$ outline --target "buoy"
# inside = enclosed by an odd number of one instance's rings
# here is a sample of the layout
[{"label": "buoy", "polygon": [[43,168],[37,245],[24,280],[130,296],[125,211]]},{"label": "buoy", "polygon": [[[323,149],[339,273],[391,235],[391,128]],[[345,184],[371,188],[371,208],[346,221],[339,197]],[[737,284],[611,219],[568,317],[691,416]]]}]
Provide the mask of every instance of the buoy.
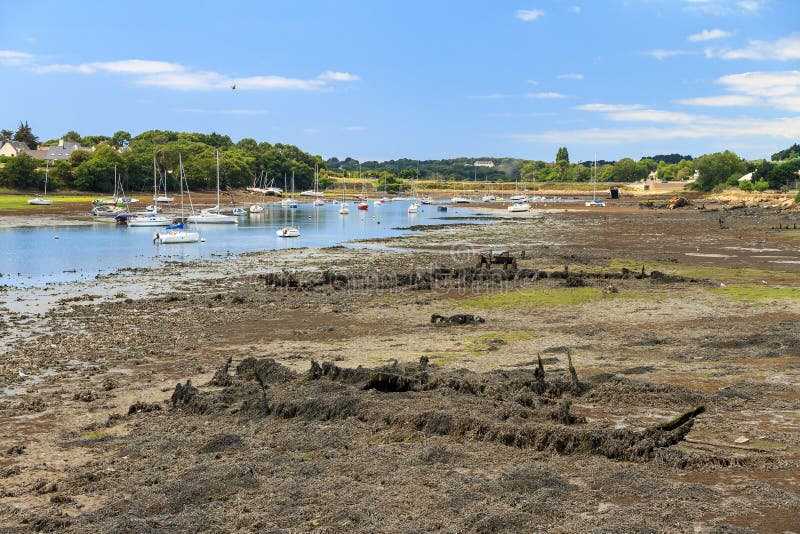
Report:
[{"label": "buoy", "polygon": [[205,238],[201,238],[200,241],[202,242],[206,242],[206,239]]},{"label": "buoy", "polygon": [[59,236],[54,236],[54,239],[57,239],[55,240],[59,239]]}]

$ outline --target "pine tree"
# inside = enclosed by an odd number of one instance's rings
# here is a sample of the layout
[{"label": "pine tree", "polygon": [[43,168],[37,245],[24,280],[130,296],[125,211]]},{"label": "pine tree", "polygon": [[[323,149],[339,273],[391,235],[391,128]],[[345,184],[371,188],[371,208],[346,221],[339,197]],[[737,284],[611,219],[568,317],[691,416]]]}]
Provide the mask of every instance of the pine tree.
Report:
[{"label": "pine tree", "polygon": [[31,127],[28,125],[27,121],[23,122],[20,122],[17,132],[14,135],[14,140],[19,141],[24,143],[31,149],[35,150],[38,146],[39,142],[39,138],[33,134]]}]

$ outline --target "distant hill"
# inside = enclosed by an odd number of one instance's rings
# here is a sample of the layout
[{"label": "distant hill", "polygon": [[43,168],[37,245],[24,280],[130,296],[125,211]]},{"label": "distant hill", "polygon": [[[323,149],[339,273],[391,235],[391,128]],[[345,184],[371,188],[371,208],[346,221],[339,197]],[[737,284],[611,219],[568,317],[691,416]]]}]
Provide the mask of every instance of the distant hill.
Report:
[{"label": "distant hill", "polygon": [[692,161],[693,159],[692,155],[682,155],[675,153],[677,154],[658,155],[646,157],[642,157],[641,160],[647,159],[651,159],[657,163],[663,161],[668,164],[674,164],[678,163],[682,160]]},{"label": "distant hill", "polygon": [[772,154],[771,159],[773,161],[781,161],[795,158],[800,157],[800,146],[796,143],[790,147],[784,150],[778,152],[774,154]]},{"label": "distant hill", "polygon": [[[361,162],[362,173],[387,171],[405,178],[410,178],[416,175],[418,168],[420,177],[424,179],[459,180],[467,180],[475,178],[477,173],[477,180],[512,180],[519,175],[519,169],[526,160],[514,158],[462,158],[434,160],[422,160],[402,159],[379,162],[375,161],[367,161]],[[331,170],[344,170],[356,173],[359,169],[359,162],[349,157],[343,160],[333,157],[326,161],[326,167]]]}]

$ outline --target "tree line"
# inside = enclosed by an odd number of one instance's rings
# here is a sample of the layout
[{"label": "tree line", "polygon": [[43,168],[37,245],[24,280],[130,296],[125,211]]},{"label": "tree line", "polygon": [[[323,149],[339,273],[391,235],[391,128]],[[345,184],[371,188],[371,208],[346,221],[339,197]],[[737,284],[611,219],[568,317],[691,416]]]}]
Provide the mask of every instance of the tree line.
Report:
[{"label": "tree line", "polygon": [[[113,189],[115,169],[127,191],[144,191],[152,186],[153,158],[160,173],[168,176],[168,188],[177,189],[178,157],[182,155],[188,186],[193,189],[210,189],[215,186],[216,172],[215,153],[220,151],[220,173],[222,186],[234,188],[250,185],[256,177],[267,176],[282,188],[284,178],[294,173],[296,189],[301,190],[312,186],[315,165],[324,172],[321,180],[324,186],[329,182],[326,176],[355,176],[359,172],[391,191],[401,189],[408,180],[466,181],[470,180],[542,182],[607,182],[622,183],[640,181],[651,176],[663,181],[684,180],[699,176],[691,187],[703,191],[732,186],[779,189],[794,186],[800,164],[800,145],[796,144],[772,155],[771,160],[746,160],[730,151],[704,155],[697,158],[676,154],[657,155],[640,159],[624,158],[617,161],[587,161],[571,162],[567,146],[559,147],[552,162],[511,158],[459,158],[421,161],[409,159],[360,162],[352,158],[324,158],[303,151],[294,145],[262,142],[247,137],[235,143],[227,135],[151,130],[135,136],[120,130],[110,136],[98,135],[82,136],[74,131],[67,132],[62,138],[95,149],[74,151],[68,161],[54,161],[49,176],[52,189],[63,187],[86,191],[109,191]],[[0,162],[0,186],[15,188],[33,188],[42,181],[43,164],[23,154]],[[16,132],[0,129],[0,140],[18,140],[35,149],[39,141],[27,122],[21,122]],[[752,183],[739,185],[738,179],[747,172],[754,172]],[[492,166],[478,166],[475,162],[491,162]],[[49,140],[44,145],[56,145],[59,140]]]}]

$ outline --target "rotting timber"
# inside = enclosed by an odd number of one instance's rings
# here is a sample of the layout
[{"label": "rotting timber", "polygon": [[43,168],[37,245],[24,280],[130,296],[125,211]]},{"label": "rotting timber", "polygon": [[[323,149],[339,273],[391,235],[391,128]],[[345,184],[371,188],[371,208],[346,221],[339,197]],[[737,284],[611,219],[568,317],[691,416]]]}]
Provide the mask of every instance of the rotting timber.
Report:
[{"label": "rotting timber", "polygon": [[[353,418],[382,430],[403,429],[478,441],[491,441],[518,448],[528,448],[566,455],[580,453],[604,456],[611,459],[644,462],[653,460],[683,465],[698,461],[728,462],[722,458],[701,458],[668,449],[683,440],[705,407],[697,406],[669,421],[640,430],[611,429],[570,413],[572,399],[592,390],[595,384],[580,382],[570,357],[567,373],[546,373],[540,357],[536,369],[492,373],[448,372],[435,368],[424,358],[416,365],[394,365],[378,368],[342,368],[331,362],[312,362],[308,373],[300,376],[271,359],[247,358],[238,365],[234,375],[228,376],[229,362],[224,362],[212,382],[227,384],[223,389],[201,393],[190,381],[177,385],[170,401],[173,409],[214,417],[226,414],[239,419],[262,417],[332,421],[342,421]],[[384,395],[370,395],[371,390]]]}]

